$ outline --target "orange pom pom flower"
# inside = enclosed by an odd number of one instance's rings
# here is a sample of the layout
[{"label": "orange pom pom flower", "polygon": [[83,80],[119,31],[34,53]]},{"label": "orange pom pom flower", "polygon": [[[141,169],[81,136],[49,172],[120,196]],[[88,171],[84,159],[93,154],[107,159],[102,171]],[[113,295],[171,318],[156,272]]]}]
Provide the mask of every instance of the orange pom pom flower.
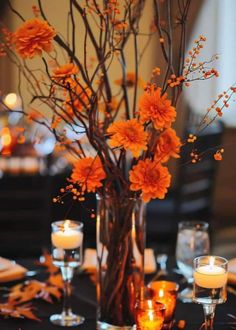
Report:
[{"label": "orange pom pom flower", "polygon": [[179,158],[180,148],[182,144],[181,143],[180,139],[177,135],[175,130],[171,128],[167,128],[160,136],[157,142],[156,150],[155,155],[155,160],[159,161],[163,163],[168,161],[170,157]]},{"label": "orange pom pom flower", "polygon": [[16,46],[17,51],[22,58],[32,58],[36,55],[42,55],[42,51],[49,52],[53,50],[52,41],[56,34],[54,29],[45,21],[43,21],[37,18],[34,18],[23,23],[17,30],[13,35],[13,42]]},{"label": "orange pom pom flower", "polygon": [[132,152],[133,157],[138,157],[142,151],[147,149],[146,145],[147,139],[148,134],[144,131],[144,127],[135,119],[130,119],[132,120],[113,122],[107,130],[108,133],[111,134],[110,145],[113,147],[121,147]]},{"label": "orange pom pom flower", "polygon": [[176,112],[175,108],[171,105],[171,101],[167,99],[167,94],[161,95],[161,88],[157,88],[156,90],[151,89],[151,90],[145,92],[141,97],[139,101],[139,111],[140,119],[141,123],[145,123],[151,121],[156,129],[169,128],[172,122],[174,122],[176,117]]},{"label": "orange pom pom flower", "polygon": [[67,63],[67,64],[61,66],[53,70],[53,78],[56,79],[61,79],[69,77],[78,73],[78,68],[75,64],[71,63]]},{"label": "orange pom pom flower", "polygon": [[71,176],[72,182],[77,184],[81,187],[81,191],[83,192],[87,191],[88,192],[95,192],[96,189],[102,186],[102,185],[101,181],[106,178],[106,174],[102,166],[101,160],[98,157],[94,158],[90,157],[86,157],[79,160],[74,163],[73,168],[72,174]]},{"label": "orange pom pom flower", "polygon": [[142,192],[141,196],[144,201],[148,202],[152,199],[158,198],[163,199],[170,185],[171,177],[167,167],[162,166],[159,162],[153,161],[149,159],[140,160],[137,165],[133,166],[132,170],[129,173],[129,178],[131,183],[130,188],[133,191],[137,191],[141,190]]}]

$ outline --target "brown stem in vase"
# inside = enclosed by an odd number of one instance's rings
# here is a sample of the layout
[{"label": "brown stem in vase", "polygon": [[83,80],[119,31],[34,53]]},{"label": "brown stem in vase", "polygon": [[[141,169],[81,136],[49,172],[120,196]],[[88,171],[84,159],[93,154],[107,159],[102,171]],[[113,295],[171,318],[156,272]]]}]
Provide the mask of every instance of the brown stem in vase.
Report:
[{"label": "brown stem in vase", "polygon": [[[115,197],[112,203],[113,212],[113,222],[110,226],[109,240],[107,240],[106,236],[101,237],[101,242],[106,248],[108,252],[105,277],[100,284],[102,286],[100,299],[102,300],[101,320],[116,325],[132,325],[134,322],[134,317],[133,312],[135,296],[138,284],[140,286],[143,279],[138,274],[138,267],[136,270],[136,275],[133,275],[133,269],[138,266],[135,263],[135,256],[133,255],[132,246],[134,239],[140,252],[143,256],[144,247],[137,243],[139,235],[135,234],[135,227],[132,221],[134,209],[135,200],[130,200],[130,204],[122,208],[122,204],[124,203],[124,199],[119,200],[119,197]],[[100,230],[101,234],[106,227],[106,219],[101,218],[100,221],[100,225],[105,227]],[[116,257],[117,262],[115,264],[113,259]],[[107,209],[111,206],[106,205]],[[127,199],[125,203],[127,204]]]}]

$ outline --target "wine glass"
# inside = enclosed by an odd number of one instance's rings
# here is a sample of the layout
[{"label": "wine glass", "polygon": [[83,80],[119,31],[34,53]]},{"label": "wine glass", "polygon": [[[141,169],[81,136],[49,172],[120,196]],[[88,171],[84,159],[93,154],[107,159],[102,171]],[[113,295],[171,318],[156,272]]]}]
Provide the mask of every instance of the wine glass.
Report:
[{"label": "wine glass", "polygon": [[208,223],[204,222],[190,221],[181,221],[178,226],[178,230],[176,250],[176,260],[178,267],[185,278],[187,279],[188,285],[184,290],[179,293],[178,298],[183,302],[192,302],[192,293],[193,273],[193,262],[194,258],[198,256],[203,255],[209,254],[209,247],[210,247],[208,231]]},{"label": "wine glass", "polygon": [[227,298],[227,292],[226,288],[227,280],[227,269],[228,261],[224,258],[216,256],[201,256],[194,259],[194,280],[193,301],[199,304],[203,305],[205,320],[204,325],[206,330],[213,330],[213,323],[216,305],[221,304],[225,302]]},{"label": "wine glass", "polygon": [[75,326],[83,323],[85,319],[83,316],[80,316],[73,313],[71,307],[71,282],[75,269],[82,264],[82,259],[83,255],[82,251],[83,233],[83,224],[72,220],[66,220],[64,221],[56,221],[51,224],[52,233],[51,231],[52,252],[53,264],[61,269],[62,276],[64,283],[64,299],[63,310],[61,314],[55,314],[50,317],[50,320],[53,324],[63,326]]}]

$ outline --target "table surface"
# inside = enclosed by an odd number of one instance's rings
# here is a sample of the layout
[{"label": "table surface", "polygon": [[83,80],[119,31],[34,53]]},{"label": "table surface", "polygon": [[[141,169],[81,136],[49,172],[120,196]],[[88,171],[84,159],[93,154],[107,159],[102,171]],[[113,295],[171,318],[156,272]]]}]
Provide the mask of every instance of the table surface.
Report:
[{"label": "table surface", "polygon": [[[86,274],[80,274],[75,277],[73,281],[73,290],[72,303],[73,311],[84,316],[86,320],[84,324],[74,328],[82,330],[96,330],[96,324],[95,320],[96,316],[96,294],[95,287]],[[58,302],[51,304],[39,300],[32,303],[35,307],[35,313],[41,320],[41,322],[34,321],[23,319],[0,319],[0,330],[51,330],[62,329],[62,327],[52,325],[49,320],[49,316],[55,313],[60,313],[62,309],[62,302]],[[178,301],[175,316],[176,320],[186,320],[186,330],[198,330],[203,322],[203,311],[201,305],[190,303],[184,304]],[[227,323],[232,322],[232,319],[227,315],[230,314],[236,315],[236,296],[229,293],[227,303],[217,306],[215,319],[214,330],[225,330],[236,329],[236,324],[233,326]],[[30,270],[35,268],[32,261],[26,260],[22,260],[20,263],[25,266]]]}]

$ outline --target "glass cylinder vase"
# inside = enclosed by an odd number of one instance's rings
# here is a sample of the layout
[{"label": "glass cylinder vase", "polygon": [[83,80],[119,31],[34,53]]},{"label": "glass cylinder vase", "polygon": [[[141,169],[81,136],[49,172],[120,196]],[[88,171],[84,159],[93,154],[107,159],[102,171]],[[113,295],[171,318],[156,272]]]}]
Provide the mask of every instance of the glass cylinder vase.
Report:
[{"label": "glass cylinder vase", "polygon": [[97,297],[98,301],[97,324],[97,329],[131,329],[135,322],[135,303],[144,281],[144,260],[145,238],[144,204],[140,199],[126,198],[122,197],[116,198],[103,198],[97,197],[97,256],[98,260],[97,281]]}]

